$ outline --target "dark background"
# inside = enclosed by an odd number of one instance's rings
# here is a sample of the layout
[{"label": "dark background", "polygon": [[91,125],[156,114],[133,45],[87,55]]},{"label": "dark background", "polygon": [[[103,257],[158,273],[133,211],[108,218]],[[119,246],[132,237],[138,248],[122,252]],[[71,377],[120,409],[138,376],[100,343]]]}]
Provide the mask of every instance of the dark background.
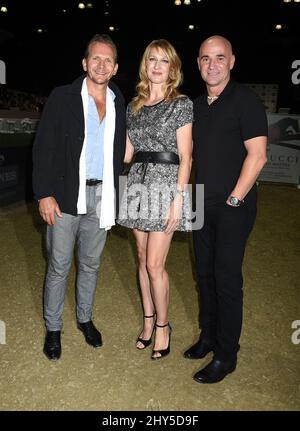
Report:
[{"label": "dark background", "polygon": [[[92,9],[78,10],[78,1],[26,1],[8,0],[0,3],[8,8],[8,14],[0,13],[0,59],[6,62],[7,87],[47,96],[53,87],[70,82],[82,73],[81,61],[86,43],[94,33],[109,33],[118,46],[119,54],[119,71],[115,79],[123,91],[127,101],[132,97],[138,74],[138,66],[141,55],[146,46],[152,39],[167,38],[177,49],[183,62],[184,80],[182,91],[193,97],[197,96],[203,89],[196,62],[199,45],[207,37],[214,34],[221,34],[231,40],[236,56],[236,63],[233,73],[234,78],[245,83],[273,83],[279,85],[278,107],[289,106],[295,114],[300,112],[300,85],[293,85],[291,81],[292,69],[292,62],[300,58],[300,3],[285,3],[281,0],[251,0],[247,1],[191,0],[191,5],[174,6],[174,0],[94,0]],[[274,26],[280,22],[284,28],[277,32]],[[194,31],[187,30],[190,23],[196,27]],[[109,25],[115,26],[116,30],[109,32]],[[44,32],[38,33],[37,28],[42,28]]]}]

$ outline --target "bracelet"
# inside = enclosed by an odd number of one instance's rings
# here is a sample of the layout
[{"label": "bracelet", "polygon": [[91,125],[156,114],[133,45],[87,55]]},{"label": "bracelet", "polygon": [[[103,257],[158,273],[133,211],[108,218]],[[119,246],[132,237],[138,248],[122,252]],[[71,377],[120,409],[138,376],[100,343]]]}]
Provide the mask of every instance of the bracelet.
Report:
[{"label": "bracelet", "polygon": [[187,192],[183,190],[178,187],[176,189],[176,194],[180,194],[183,198],[184,197],[187,195]]}]

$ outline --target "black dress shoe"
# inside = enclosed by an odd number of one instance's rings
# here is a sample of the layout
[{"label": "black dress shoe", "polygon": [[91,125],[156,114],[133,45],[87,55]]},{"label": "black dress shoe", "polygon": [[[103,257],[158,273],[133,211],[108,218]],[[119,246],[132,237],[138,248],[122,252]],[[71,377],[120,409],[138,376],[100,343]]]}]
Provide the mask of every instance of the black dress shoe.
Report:
[{"label": "black dress shoe", "polygon": [[236,366],[236,361],[229,362],[225,362],[217,359],[213,359],[208,365],[201,370],[196,373],[193,378],[199,383],[216,383],[224,379],[227,374],[231,373],[235,370]]},{"label": "black dress shoe", "polygon": [[88,321],[90,322],[83,323],[79,323],[77,324],[78,328],[82,331],[85,337],[86,342],[90,345],[96,348],[101,347],[102,345],[102,338],[100,332],[97,330],[92,321]]},{"label": "black dress shoe", "polygon": [[51,360],[55,361],[59,359],[61,355],[61,331],[47,331],[45,339],[44,347],[43,351],[46,356],[49,360]]},{"label": "black dress shoe", "polygon": [[204,358],[207,354],[213,350],[213,346],[200,338],[199,339],[193,346],[192,346],[187,350],[184,353],[184,357],[190,359],[199,359]]}]

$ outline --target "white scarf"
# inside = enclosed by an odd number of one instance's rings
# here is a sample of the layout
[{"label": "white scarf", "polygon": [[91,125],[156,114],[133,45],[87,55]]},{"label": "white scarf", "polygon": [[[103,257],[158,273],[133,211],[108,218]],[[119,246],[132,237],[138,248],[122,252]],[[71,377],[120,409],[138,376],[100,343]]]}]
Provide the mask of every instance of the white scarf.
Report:
[{"label": "white scarf", "polygon": [[[99,220],[99,227],[108,230],[115,224],[115,194],[114,181],[113,158],[113,152],[115,125],[115,115],[114,94],[112,90],[107,87],[106,104],[106,115],[104,135],[104,146],[103,150],[104,154],[103,171],[103,177],[101,203],[101,208]],[[86,214],[86,161],[85,157],[86,151],[87,122],[88,106],[88,91],[85,77],[82,86],[81,94],[83,105],[85,124],[85,135],[79,163],[79,191],[77,205],[78,214]]]}]

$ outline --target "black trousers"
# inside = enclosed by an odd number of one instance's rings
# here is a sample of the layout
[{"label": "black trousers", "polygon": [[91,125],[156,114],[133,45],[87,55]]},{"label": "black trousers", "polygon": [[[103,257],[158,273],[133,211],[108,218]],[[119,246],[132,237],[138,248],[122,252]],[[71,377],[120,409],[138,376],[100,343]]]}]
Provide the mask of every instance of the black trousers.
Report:
[{"label": "black trousers", "polygon": [[245,203],[239,207],[232,207],[224,203],[208,206],[204,211],[204,225],[201,230],[193,231],[193,239],[200,295],[200,318],[201,338],[213,344],[215,358],[226,361],[236,360],[238,350],[242,324],[243,294],[243,285],[242,266],[246,243],[253,226],[256,215],[256,202]]}]

